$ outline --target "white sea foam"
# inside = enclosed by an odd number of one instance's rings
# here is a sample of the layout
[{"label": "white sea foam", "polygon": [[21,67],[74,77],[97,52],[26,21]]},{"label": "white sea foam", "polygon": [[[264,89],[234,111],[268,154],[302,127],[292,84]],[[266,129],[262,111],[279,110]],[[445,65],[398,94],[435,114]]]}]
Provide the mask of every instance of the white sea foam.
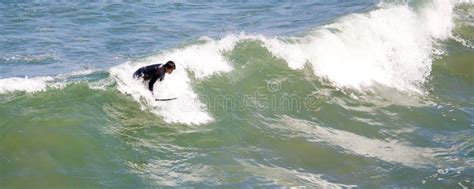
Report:
[{"label": "white sea foam", "polygon": [[[207,38],[202,38],[204,44],[197,44],[164,52],[137,62],[128,62],[113,68],[110,71],[112,76],[117,80],[118,86],[118,90],[123,93],[132,95],[135,100],[141,103],[143,109],[147,109],[156,114],[164,118],[166,122],[173,122],[191,124],[198,124],[207,123],[213,120],[210,114],[206,111],[206,107],[194,90],[191,85],[192,81],[187,71],[191,71],[196,79],[206,79],[212,75],[232,71],[232,66],[222,54],[233,49],[236,43],[244,37],[230,35],[220,40],[214,40]],[[167,74],[162,82],[157,82],[154,87],[155,95],[152,95],[143,82],[132,78],[132,74],[139,68],[150,64],[163,63],[169,60],[173,60],[176,64],[176,70],[171,74]],[[155,101],[155,98],[172,98],[175,97],[179,99],[165,102],[161,101]]]},{"label": "white sea foam", "polygon": [[25,78],[17,77],[13,77],[9,78],[6,78],[0,79],[0,94],[17,91],[34,92],[42,91],[46,90],[48,86],[47,82],[53,80],[53,78],[51,77],[37,77],[33,78],[23,77]]},{"label": "white sea foam", "polygon": [[48,54],[29,55],[13,55],[0,57],[0,62],[10,63],[15,62],[21,62],[32,63],[45,61],[50,60],[57,60],[61,59],[55,54],[51,53],[46,53]]},{"label": "white sea foam", "polygon": [[68,83],[68,78],[91,74],[99,70],[91,69],[84,69],[86,70],[81,70],[55,76],[47,76],[41,77],[43,76],[35,77],[16,77],[4,78],[0,79],[0,94],[3,94],[11,92],[19,91],[30,92],[28,93],[35,92],[44,91],[50,88],[64,88]]},{"label": "white sea foam", "polygon": [[[232,50],[237,42],[245,40],[254,40],[261,41],[272,54],[285,60],[291,69],[301,69],[306,63],[310,63],[315,74],[321,77],[326,78],[338,87],[357,89],[363,91],[366,86],[382,85],[402,91],[423,93],[423,85],[427,80],[430,73],[433,56],[440,52],[436,45],[437,41],[450,37],[453,26],[452,18],[454,4],[452,1],[436,0],[424,4],[424,8],[414,9],[407,5],[388,5],[365,14],[352,14],[344,17],[332,24],[327,25],[303,37],[279,38],[270,38],[248,35],[231,35],[219,40],[203,38],[203,43],[167,51],[137,62],[126,63],[111,69],[112,74],[118,82],[119,91],[132,95],[135,100],[141,102],[143,109],[148,109],[161,116],[168,122],[191,123],[197,124],[206,123],[213,120],[200,98],[191,87],[192,80],[186,71],[190,71],[196,79],[205,79],[217,73],[223,73],[231,71],[232,67],[223,54]],[[163,102],[157,102],[140,81],[132,80],[131,75],[139,67],[154,63],[165,62],[170,59],[177,63],[177,70],[163,82],[156,85],[157,97],[162,98],[178,97],[177,101]]]},{"label": "white sea foam", "polygon": [[60,79],[66,79],[72,77],[83,76],[92,74],[100,71],[99,69],[89,68],[88,69],[84,69],[71,72],[57,75],[55,78]]},{"label": "white sea foam", "polygon": [[110,78],[100,80],[91,82],[87,82],[89,88],[93,90],[97,90],[106,91],[108,87],[112,87],[115,82]]},{"label": "white sea foam", "polygon": [[[338,183],[334,183],[323,179],[321,174],[315,174],[306,172],[299,170],[293,169],[289,169],[273,165],[274,166],[255,165],[254,164],[241,160],[239,162],[243,167],[238,170],[247,171],[253,175],[262,177],[268,180],[273,182],[273,184],[281,185],[292,188],[331,188],[335,189],[340,188],[356,188],[358,185],[349,185]],[[268,187],[267,185],[262,187]]]},{"label": "white sea foam", "polygon": [[325,142],[332,146],[342,148],[347,152],[367,157],[376,158],[387,162],[398,163],[412,167],[420,167],[431,166],[437,162],[433,155],[444,150],[441,149],[427,148],[412,146],[398,141],[390,140],[381,140],[369,138],[349,132],[325,127],[319,126],[313,123],[307,121],[301,120],[286,116],[283,116],[277,124],[271,124],[270,127],[288,131],[288,137],[304,137],[313,142]]},{"label": "white sea foam", "polygon": [[[338,87],[345,87],[363,90],[368,86],[379,84],[403,91],[423,92],[422,87],[431,71],[432,58],[436,51],[436,42],[450,37],[453,26],[452,18],[454,2],[449,0],[435,0],[424,4],[424,8],[415,10],[407,5],[394,5],[384,6],[368,13],[347,15],[334,23],[318,29],[303,37],[279,38],[267,38],[259,36],[245,35],[230,35],[218,40],[202,37],[201,43],[191,45],[162,52],[139,61],[128,62],[110,69],[111,76],[118,84],[117,88],[120,92],[129,94],[145,108],[162,117],[168,122],[199,124],[211,122],[213,118],[206,110],[205,104],[192,87],[193,78],[191,78],[190,73],[198,80],[206,79],[216,74],[230,72],[232,67],[225,57],[225,53],[233,50],[236,44],[244,40],[260,40],[272,54],[285,60],[291,69],[301,69],[307,63],[311,64],[315,74],[321,77],[326,78]],[[150,64],[165,62],[172,59],[177,65],[177,70],[163,81],[155,83],[155,96],[151,95],[144,83],[130,77],[137,68]],[[46,90],[47,85],[44,79],[40,78],[23,79],[19,78],[1,79],[0,93],[17,90],[30,91]],[[164,102],[156,102],[154,98],[171,98],[176,96],[179,100]],[[25,83],[30,85],[22,85],[18,83]]]},{"label": "white sea foam", "polygon": [[459,3],[474,3],[474,0],[458,0]]},{"label": "white sea foam", "polygon": [[458,36],[453,36],[453,38],[451,38],[458,42],[464,46],[469,48],[474,49],[474,44],[471,44],[473,43],[469,41],[462,38]]},{"label": "white sea foam", "polygon": [[264,41],[265,46],[276,56],[285,60],[292,69],[301,69],[306,63],[310,63],[316,75],[326,78],[338,87],[346,87],[361,90],[376,83],[395,88],[402,91],[423,92],[422,87],[431,71],[432,58],[435,53],[440,51],[436,46],[437,40],[444,40],[451,36],[451,32],[454,26],[452,21],[454,2],[449,0],[435,0],[431,2],[426,2],[423,8],[415,10],[407,5],[396,5],[384,6],[368,13],[347,15],[334,23],[318,29],[305,37],[293,38],[271,39]]}]

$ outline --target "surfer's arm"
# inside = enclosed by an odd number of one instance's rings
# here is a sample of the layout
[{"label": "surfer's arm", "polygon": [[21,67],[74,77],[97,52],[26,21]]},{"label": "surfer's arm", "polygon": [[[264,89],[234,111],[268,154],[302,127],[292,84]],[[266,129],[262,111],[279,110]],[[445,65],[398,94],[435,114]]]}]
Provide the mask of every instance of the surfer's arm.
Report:
[{"label": "surfer's arm", "polygon": [[152,77],[149,82],[149,89],[153,94],[153,87],[155,82],[157,81],[158,77],[154,76],[156,77]]},{"label": "surfer's arm", "polygon": [[149,83],[149,89],[152,93],[153,91],[153,86],[155,82],[159,79],[161,81],[163,80],[165,73],[164,68],[159,67],[159,65],[154,67],[155,69],[153,74],[151,75],[153,75],[150,80]]}]

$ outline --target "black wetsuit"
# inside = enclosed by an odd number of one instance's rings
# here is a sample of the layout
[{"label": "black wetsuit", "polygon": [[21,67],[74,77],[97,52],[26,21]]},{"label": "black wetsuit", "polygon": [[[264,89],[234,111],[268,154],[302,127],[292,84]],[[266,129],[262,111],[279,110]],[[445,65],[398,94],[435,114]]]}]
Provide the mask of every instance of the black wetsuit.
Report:
[{"label": "black wetsuit", "polygon": [[165,75],[166,71],[165,67],[160,64],[155,64],[140,68],[133,74],[134,79],[135,78],[142,78],[145,80],[150,80],[148,86],[149,86],[149,90],[153,92],[153,86],[155,82],[159,79],[161,81],[163,80]]}]

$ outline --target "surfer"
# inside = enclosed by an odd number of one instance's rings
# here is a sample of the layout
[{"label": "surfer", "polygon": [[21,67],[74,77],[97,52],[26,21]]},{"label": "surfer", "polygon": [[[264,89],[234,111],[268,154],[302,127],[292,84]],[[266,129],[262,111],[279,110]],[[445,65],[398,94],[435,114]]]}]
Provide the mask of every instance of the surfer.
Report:
[{"label": "surfer", "polygon": [[148,86],[149,90],[153,93],[153,87],[154,83],[158,80],[162,81],[164,79],[165,73],[170,74],[176,69],[175,64],[173,61],[169,61],[165,63],[167,64],[155,64],[139,68],[132,76],[136,79],[140,78],[144,80],[145,81],[149,80]]}]

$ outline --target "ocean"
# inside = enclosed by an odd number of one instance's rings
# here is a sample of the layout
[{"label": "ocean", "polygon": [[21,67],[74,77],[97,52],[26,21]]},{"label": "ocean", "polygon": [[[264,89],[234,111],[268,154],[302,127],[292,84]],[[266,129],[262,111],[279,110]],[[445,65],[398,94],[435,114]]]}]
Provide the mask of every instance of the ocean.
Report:
[{"label": "ocean", "polygon": [[[291,1],[272,0],[242,1],[175,1],[109,1],[90,2],[68,1],[3,1],[0,6],[0,188],[309,188],[474,188],[474,0],[407,0],[403,1],[377,0],[335,0]],[[131,78],[134,70],[150,64],[163,63],[173,60],[178,68],[155,85],[153,94],[148,91],[146,82]],[[155,101],[156,98],[178,98],[170,101]]]}]

